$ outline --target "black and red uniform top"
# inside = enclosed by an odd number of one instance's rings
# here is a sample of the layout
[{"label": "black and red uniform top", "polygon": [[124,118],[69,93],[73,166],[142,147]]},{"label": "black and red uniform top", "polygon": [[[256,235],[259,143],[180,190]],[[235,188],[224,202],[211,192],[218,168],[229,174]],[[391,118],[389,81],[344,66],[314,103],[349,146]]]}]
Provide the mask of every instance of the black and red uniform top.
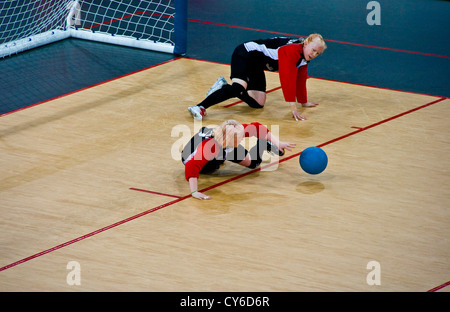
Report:
[{"label": "black and red uniform top", "polygon": [[307,103],[307,97],[306,83],[307,75],[307,67],[309,62],[305,60],[303,53],[303,39],[299,39],[276,37],[276,38],[256,40],[244,43],[247,52],[251,53],[253,58],[259,58],[259,63],[266,70],[279,72],[280,81],[284,97],[286,102],[292,102]]}]

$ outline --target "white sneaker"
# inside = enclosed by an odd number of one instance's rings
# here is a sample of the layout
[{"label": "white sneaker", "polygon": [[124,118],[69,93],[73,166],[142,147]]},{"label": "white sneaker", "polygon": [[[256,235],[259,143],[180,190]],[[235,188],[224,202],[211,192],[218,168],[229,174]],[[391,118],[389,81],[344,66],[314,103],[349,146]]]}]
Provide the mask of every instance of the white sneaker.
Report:
[{"label": "white sneaker", "polygon": [[206,95],[207,96],[208,96],[216,91],[220,89],[225,85],[228,84],[226,80],[223,76],[222,76],[218,78],[218,79],[209,90]]},{"label": "white sneaker", "polygon": [[201,121],[204,116],[206,116],[206,109],[202,106],[196,106],[198,105],[194,106],[188,107],[189,112],[190,112],[195,120],[200,121]]}]

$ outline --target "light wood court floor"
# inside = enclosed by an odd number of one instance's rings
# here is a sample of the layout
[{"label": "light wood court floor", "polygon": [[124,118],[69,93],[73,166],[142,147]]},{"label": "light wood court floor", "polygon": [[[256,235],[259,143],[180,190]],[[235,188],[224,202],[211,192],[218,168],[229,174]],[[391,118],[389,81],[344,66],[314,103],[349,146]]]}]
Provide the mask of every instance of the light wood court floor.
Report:
[{"label": "light wood court floor", "polygon": [[[450,280],[450,222],[449,99],[312,78],[308,80],[309,98],[320,103],[319,107],[301,110],[310,120],[293,122],[284,103],[277,73],[267,73],[269,95],[264,110],[252,110],[244,104],[230,105],[232,101],[212,107],[202,125],[215,125],[226,119],[236,119],[243,123],[258,121],[266,125],[283,140],[297,143],[296,149],[268,167],[272,159],[266,159],[262,170],[253,172],[230,162],[215,174],[200,177],[199,184],[213,200],[200,201],[190,197],[182,163],[177,159],[180,148],[200,126],[191,119],[186,107],[198,103],[219,75],[229,76],[229,66],[182,58],[152,68],[1,117],[0,122],[0,268],[0,291],[427,291]],[[320,145],[329,156],[329,167],[321,175],[313,176],[301,172],[297,156],[305,147]],[[66,265],[75,260],[80,266],[81,285],[68,285],[66,278],[71,271]],[[371,260],[380,264],[379,274],[381,285],[368,285],[367,277],[374,269],[366,267]]]}]

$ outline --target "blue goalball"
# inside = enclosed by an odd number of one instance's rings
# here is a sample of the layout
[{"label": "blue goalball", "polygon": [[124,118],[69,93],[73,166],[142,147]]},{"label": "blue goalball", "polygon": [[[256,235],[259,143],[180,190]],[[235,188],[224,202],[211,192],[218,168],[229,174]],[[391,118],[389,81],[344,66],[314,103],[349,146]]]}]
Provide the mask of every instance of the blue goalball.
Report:
[{"label": "blue goalball", "polygon": [[299,158],[299,162],[301,167],[305,172],[313,175],[318,174],[324,171],[328,163],[328,159],[327,155],[321,148],[313,146],[314,147],[309,147],[302,151]]}]

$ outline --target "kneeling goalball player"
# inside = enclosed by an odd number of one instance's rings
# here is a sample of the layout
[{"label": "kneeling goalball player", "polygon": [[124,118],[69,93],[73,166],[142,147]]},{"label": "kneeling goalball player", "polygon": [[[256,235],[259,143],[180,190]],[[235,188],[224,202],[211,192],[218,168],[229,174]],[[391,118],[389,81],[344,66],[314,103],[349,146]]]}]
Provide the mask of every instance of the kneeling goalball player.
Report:
[{"label": "kneeling goalball player", "polygon": [[319,104],[308,101],[306,85],[308,63],[322,53],[328,47],[320,34],[311,34],[305,39],[288,38],[278,37],[251,41],[241,44],[235,49],[231,59],[231,85],[221,76],[207,93],[207,97],[200,103],[187,108],[195,120],[201,120],[206,114],[206,109],[214,105],[234,97],[238,98],[253,108],[263,108],[266,101],[266,86],[265,71],[278,71],[284,97],[295,120],[306,120],[297,110],[296,103],[300,103],[304,107],[313,107]]}]

